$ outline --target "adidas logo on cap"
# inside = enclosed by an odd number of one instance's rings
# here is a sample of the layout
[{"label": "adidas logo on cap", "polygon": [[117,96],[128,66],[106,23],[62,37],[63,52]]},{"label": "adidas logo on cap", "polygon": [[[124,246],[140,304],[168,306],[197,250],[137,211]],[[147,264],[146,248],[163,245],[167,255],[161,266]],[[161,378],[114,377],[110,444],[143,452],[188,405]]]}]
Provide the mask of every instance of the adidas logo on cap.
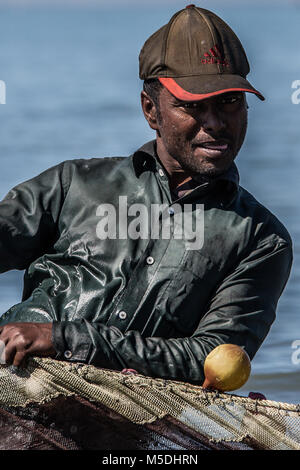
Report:
[{"label": "adidas logo on cap", "polygon": [[223,65],[228,67],[230,65],[229,64],[222,55],[217,45],[214,45],[209,51],[204,54],[204,58],[200,61],[204,64],[218,64]]}]

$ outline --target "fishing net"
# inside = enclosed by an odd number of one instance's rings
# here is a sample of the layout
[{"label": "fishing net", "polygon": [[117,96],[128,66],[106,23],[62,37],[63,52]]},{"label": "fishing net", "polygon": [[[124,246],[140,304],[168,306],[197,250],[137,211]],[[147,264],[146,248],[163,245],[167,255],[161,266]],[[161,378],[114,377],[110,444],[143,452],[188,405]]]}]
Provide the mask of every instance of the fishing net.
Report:
[{"label": "fishing net", "polygon": [[0,449],[81,449],[91,449],[130,450],[134,449],[161,450],[226,449],[249,450],[253,449],[300,450],[300,406],[239,396],[232,394],[205,390],[201,387],[181,382],[146,377],[138,374],[130,374],[126,371],[120,372],[97,368],[93,366],[76,363],[72,364],[47,358],[31,358],[24,368],[16,369],[10,366],[0,365]]}]

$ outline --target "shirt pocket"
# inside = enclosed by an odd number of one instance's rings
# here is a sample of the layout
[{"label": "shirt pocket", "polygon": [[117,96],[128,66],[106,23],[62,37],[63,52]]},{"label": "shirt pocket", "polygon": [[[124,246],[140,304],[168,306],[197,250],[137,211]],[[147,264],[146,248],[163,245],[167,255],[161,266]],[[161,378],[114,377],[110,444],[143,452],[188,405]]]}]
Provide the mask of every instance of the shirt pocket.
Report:
[{"label": "shirt pocket", "polygon": [[166,306],[165,307],[168,314],[168,318],[181,335],[191,334],[197,327],[199,322],[206,312],[209,303],[220,281],[221,274],[217,265],[209,258],[196,251],[194,252],[188,252],[169,286],[165,295]]}]

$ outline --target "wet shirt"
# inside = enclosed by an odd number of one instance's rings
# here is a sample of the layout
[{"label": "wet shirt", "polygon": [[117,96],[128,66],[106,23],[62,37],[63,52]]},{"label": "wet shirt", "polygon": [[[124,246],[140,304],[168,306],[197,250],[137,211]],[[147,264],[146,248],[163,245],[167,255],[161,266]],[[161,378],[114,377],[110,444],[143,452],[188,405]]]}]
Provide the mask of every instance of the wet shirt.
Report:
[{"label": "wet shirt", "polygon": [[[210,182],[194,183],[188,192],[172,198],[166,173],[156,157],[154,140],[128,157],[119,157],[71,160],[56,166],[11,190],[0,204],[0,267],[2,272],[12,269],[25,269],[23,301],[9,309],[0,319],[1,324],[16,321],[53,322],[53,339],[58,359],[83,362],[110,369],[133,368],[145,375],[199,383],[203,381],[203,365],[206,355],[221,342],[242,345],[252,358],[264,340],[275,317],[277,303],[287,281],[292,263],[292,244],[288,232],[278,219],[239,184],[238,170],[234,164],[225,174]],[[184,213],[193,225],[194,244],[191,235],[178,231]],[[167,236],[160,236],[167,219]],[[162,209],[157,213],[152,212],[153,207]]]}]

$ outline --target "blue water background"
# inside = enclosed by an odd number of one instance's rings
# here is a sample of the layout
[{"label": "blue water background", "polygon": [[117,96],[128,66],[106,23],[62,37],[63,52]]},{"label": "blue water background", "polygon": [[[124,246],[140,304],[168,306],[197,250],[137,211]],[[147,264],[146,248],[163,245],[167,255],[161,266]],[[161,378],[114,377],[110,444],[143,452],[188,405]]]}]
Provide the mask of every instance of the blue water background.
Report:
[{"label": "blue water background", "polygon": [[[81,157],[116,155],[127,155],[155,136],[147,126],[140,108],[140,95],[141,83],[138,77],[138,54],[145,40],[153,31],[167,22],[172,15],[187,2],[121,3],[117,6],[110,2],[105,6],[90,7],[86,6],[34,7],[25,8],[0,6],[0,79],[6,82],[7,103],[0,106],[0,198],[4,196],[11,187],[64,160]],[[279,304],[277,318],[268,337],[252,362],[252,377],[237,393],[247,395],[249,391],[260,391],[270,399],[300,404],[300,352],[292,348],[292,343],[300,338],[299,292],[300,260],[299,256],[300,224],[299,198],[300,164],[300,106],[292,103],[292,82],[300,79],[300,5],[296,2],[255,3],[202,1],[201,6],[212,9],[231,25],[240,38],[247,52],[252,69],[249,79],[267,97],[264,103],[249,95],[249,126],[246,140],[237,160],[241,176],[241,184],[251,192],[286,224],[294,242],[295,258],[290,280]],[[12,271],[0,277],[0,313],[20,301],[22,289],[22,272]]]}]

